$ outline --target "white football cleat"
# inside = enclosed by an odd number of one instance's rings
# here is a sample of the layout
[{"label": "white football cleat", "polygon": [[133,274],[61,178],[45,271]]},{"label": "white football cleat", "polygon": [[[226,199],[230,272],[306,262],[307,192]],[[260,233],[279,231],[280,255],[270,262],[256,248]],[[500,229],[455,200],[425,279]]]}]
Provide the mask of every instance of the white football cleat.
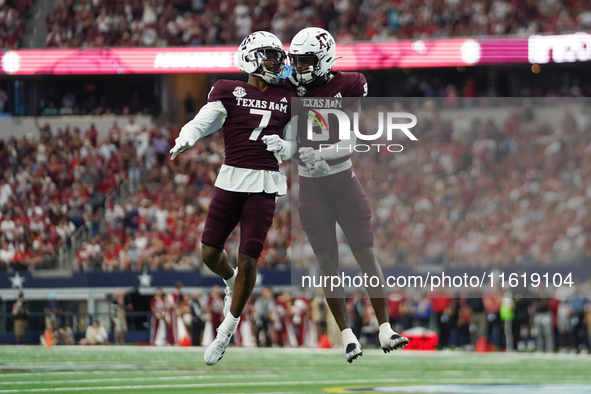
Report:
[{"label": "white football cleat", "polygon": [[381,347],[384,353],[388,353],[393,350],[397,350],[407,346],[409,342],[408,338],[404,337],[392,330],[388,330],[384,332],[380,332],[379,337]]},{"label": "white football cleat", "polygon": [[346,355],[347,362],[352,363],[352,361],[361,356],[362,356],[362,349],[359,343],[349,343],[346,347],[345,351]]},{"label": "white football cleat", "polygon": [[206,348],[204,355],[204,361],[206,365],[212,366],[216,364],[221,360],[230,341],[232,335],[225,335],[222,331],[218,329],[216,337],[212,343]]}]

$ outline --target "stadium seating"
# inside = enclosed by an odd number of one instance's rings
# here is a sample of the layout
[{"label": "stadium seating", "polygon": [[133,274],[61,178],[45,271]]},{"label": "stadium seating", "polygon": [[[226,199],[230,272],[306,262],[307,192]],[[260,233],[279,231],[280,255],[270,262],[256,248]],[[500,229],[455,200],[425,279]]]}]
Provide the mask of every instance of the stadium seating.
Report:
[{"label": "stadium seating", "polygon": [[[585,231],[589,213],[580,207],[589,199],[582,181],[591,176],[588,160],[591,143],[588,119],[579,113],[564,112],[560,122],[563,131],[543,127],[525,107],[516,107],[501,130],[488,123],[431,125],[424,129],[420,155],[407,155],[406,163],[392,155],[355,155],[356,171],[372,201],[375,216],[376,252],[382,265],[446,264],[453,260],[476,266],[485,262],[478,257],[489,256],[487,262],[498,265],[520,262],[570,262],[591,256],[588,242],[581,242],[581,231]],[[88,227],[92,238],[76,253],[75,269],[111,272],[129,270],[193,270],[202,266],[198,258],[199,239],[216,171],[223,158],[221,133],[214,134],[172,162],[157,150],[172,143],[178,130],[153,126],[135,133],[135,127],[122,126],[122,141],[95,141],[93,130],[52,130],[42,126],[39,141],[11,140],[0,142],[0,196],[1,222],[0,259],[12,258],[0,264],[0,269],[28,269],[52,266],[57,249],[79,225]],[[401,330],[419,326],[438,330],[440,345],[473,349],[481,342],[480,350],[503,348],[497,326],[492,325],[484,340],[465,333],[473,308],[462,295],[450,294],[449,314],[454,317],[446,330],[430,325],[433,299],[403,292],[392,298],[391,318]],[[295,346],[306,343],[305,328],[285,317],[300,313],[308,323],[325,328],[327,323],[311,318],[303,303],[280,300],[281,307],[273,307],[271,319],[281,320],[285,330],[273,333],[263,345]],[[268,268],[286,265],[289,236],[290,208],[281,201],[259,266]],[[362,328],[360,334],[368,344],[375,340],[373,313],[368,298],[351,298],[349,302],[359,304],[353,309],[362,311],[353,326]],[[555,344],[566,351],[585,350],[586,339],[569,328]],[[514,341],[515,350],[535,349],[536,336],[529,334]],[[125,179],[124,187],[132,190],[129,199],[106,199]],[[557,292],[552,305],[571,304],[584,314],[586,301],[579,307]],[[255,327],[256,316],[248,311],[243,320]],[[542,212],[549,226],[536,225],[535,219]],[[231,235],[229,251],[237,249],[237,234]],[[583,284],[575,294],[587,294],[591,284]],[[289,343],[286,330],[294,331],[297,343]],[[529,317],[520,332],[532,332]],[[414,178],[415,168],[421,168],[426,176]],[[464,218],[458,229],[453,231],[455,218]],[[96,214],[102,206],[104,222]],[[331,335],[333,345],[340,335]],[[478,212],[488,213],[486,220]],[[394,261],[383,256],[397,256]],[[389,185],[394,185],[394,196]]]},{"label": "stadium seating", "polygon": [[27,14],[34,0],[9,1],[3,1],[0,10],[0,48],[15,49],[19,47],[19,42],[24,32]]},{"label": "stadium seating", "polygon": [[92,129],[84,131],[68,128],[52,131],[48,125],[39,128],[39,139],[31,140],[24,138],[18,140],[14,138],[0,141],[2,159],[0,169],[4,175],[1,180],[2,197],[0,201],[3,248],[5,259],[0,264],[1,268],[27,269],[40,268],[50,268],[55,265],[58,248],[67,241],[76,228],[85,225],[92,229],[96,218],[96,212],[104,205],[105,199],[117,186],[125,173],[120,151],[113,145],[98,142]]},{"label": "stadium seating", "polygon": [[46,21],[48,33],[46,47],[69,47],[215,45],[237,44],[252,31],[270,30],[286,43],[299,30],[308,26],[318,26],[331,29],[338,43],[372,40],[433,38],[437,37],[503,35],[522,35],[565,32],[588,28],[591,24],[588,2],[578,2],[567,8],[562,2],[486,1],[465,6],[459,2],[389,1],[380,0],[358,4],[346,1],[312,2],[294,2],[272,1],[262,4],[253,0],[241,1],[233,0],[221,3],[213,1],[166,1],[162,0],[124,1],[105,1],[58,0]]},{"label": "stadium seating", "polygon": [[[567,111],[562,114],[561,129],[552,129],[530,118],[536,115],[524,107],[513,111],[500,128],[491,122],[464,123],[444,121],[442,125],[426,125],[420,145],[421,155],[358,154],[354,156],[356,172],[371,199],[374,215],[376,254],[384,266],[410,266],[421,264],[447,265],[453,262],[475,267],[539,263],[574,263],[591,258],[591,244],[584,239],[590,213],[583,209],[589,192],[582,185],[591,175],[587,160],[591,142],[585,116]],[[223,159],[221,132],[212,135],[175,161],[169,161],[167,152],[178,132],[169,126],[140,130],[125,124],[122,141],[98,141],[93,130],[50,130],[47,125],[40,129],[41,139],[37,141],[11,139],[3,142],[2,179],[0,205],[3,214],[1,224],[7,249],[4,255],[26,265],[47,266],[60,245],[80,226],[86,225],[91,239],[77,254],[77,269],[110,271],[151,269],[188,270],[200,267],[199,254],[200,237],[216,171]],[[290,238],[291,213],[287,202],[280,199],[277,214],[260,261],[262,268],[286,267]],[[129,199],[104,201],[124,180],[133,193]],[[228,241],[228,250],[235,255],[237,230]],[[415,168],[422,168],[426,176],[418,178],[412,175]],[[538,217],[543,217],[552,226],[538,226]],[[343,264],[353,261],[344,247]],[[99,219],[98,210],[104,208],[104,219]],[[305,243],[305,239],[295,238],[295,244]]]},{"label": "stadium seating", "polygon": [[[584,230],[590,216],[582,208],[589,197],[583,180],[590,176],[587,157],[591,141],[587,117],[567,110],[562,113],[561,127],[554,129],[531,118],[535,115],[524,106],[503,120],[504,127],[498,127],[492,122],[480,121],[473,124],[445,121],[428,125],[421,133],[420,155],[356,155],[356,171],[372,201],[376,224],[376,248],[383,253],[385,264],[395,256],[397,265],[464,263],[472,266],[574,263],[591,256],[591,245],[585,241]],[[416,177],[416,169],[422,169],[424,177]],[[552,225],[539,226],[541,220]]]},{"label": "stadium seating", "polygon": [[[217,169],[223,159],[221,134],[212,136],[212,141],[199,143],[197,148],[173,162],[168,160],[167,150],[178,132],[166,127],[136,128],[123,125],[123,130],[113,134],[113,140],[97,140],[96,130],[60,129],[56,132],[47,125],[40,127],[40,140],[14,139],[0,142],[0,171],[5,175],[0,181],[0,202],[2,237],[0,269],[54,268],[58,249],[80,225],[89,229],[89,239],[80,250],[75,251],[74,268],[82,270],[141,270],[145,266],[151,269],[188,270],[200,267],[198,247],[206,210]],[[290,212],[285,203],[280,203],[276,220],[269,234],[269,239],[261,260],[261,267],[286,266]],[[106,199],[121,187],[133,188],[133,195],[124,202]],[[231,250],[238,240],[236,232],[228,242]]]}]

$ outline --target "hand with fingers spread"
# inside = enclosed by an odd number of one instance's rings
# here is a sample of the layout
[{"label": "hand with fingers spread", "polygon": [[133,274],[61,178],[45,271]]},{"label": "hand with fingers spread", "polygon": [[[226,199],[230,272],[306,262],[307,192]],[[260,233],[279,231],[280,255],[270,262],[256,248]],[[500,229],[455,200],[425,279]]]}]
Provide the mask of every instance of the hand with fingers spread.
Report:
[{"label": "hand with fingers spread", "polygon": [[168,152],[172,154],[171,159],[172,160],[174,160],[177,155],[185,151],[194,145],[196,141],[195,140],[191,138],[184,137],[178,136],[180,137],[176,138],[174,147]]}]

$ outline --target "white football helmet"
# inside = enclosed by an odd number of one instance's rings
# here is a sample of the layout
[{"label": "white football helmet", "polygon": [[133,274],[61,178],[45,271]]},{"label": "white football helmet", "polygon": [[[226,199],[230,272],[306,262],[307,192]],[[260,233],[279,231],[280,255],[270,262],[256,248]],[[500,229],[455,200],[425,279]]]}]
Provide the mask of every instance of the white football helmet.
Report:
[{"label": "white football helmet", "polygon": [[292,40],[289,50],[289,54],[293,68],[295,71],[295,77],[291,78],[292,82],[304,84],[308,84],[313,81],[316,77],[322,77],[330,73],[336,61],[336,49],[335,40],[329,32],[320,28],[313,27],[306,28],[297,33]]},{"label": "white football helmet", "polygon": [[[291,75],[291,68],[288,63],[288,59],[281,42],[276,36],[271,33],[263,31],[253,32],[243,40],[238,49],[238,59],[239,69],[246,73],[258,76],[270,84],[275,84]],[[276,63],[275,69],[270,70],[265,66],[264,61],[272,61]]]}]

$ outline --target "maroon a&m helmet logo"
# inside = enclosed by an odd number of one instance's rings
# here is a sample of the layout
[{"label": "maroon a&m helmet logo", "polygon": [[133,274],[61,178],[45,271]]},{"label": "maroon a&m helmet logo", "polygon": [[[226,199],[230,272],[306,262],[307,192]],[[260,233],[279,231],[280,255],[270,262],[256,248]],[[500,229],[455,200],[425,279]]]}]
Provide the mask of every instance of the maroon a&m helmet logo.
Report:
[{"label": "maroon a&m helmet logo", "polygon": [[326,48],[326,50],[329,50],[332,46],[334,42],[329,38],[327,33],[324,32],[317,35],[316,38],[318,40],[320,45],[320,49]]}]

